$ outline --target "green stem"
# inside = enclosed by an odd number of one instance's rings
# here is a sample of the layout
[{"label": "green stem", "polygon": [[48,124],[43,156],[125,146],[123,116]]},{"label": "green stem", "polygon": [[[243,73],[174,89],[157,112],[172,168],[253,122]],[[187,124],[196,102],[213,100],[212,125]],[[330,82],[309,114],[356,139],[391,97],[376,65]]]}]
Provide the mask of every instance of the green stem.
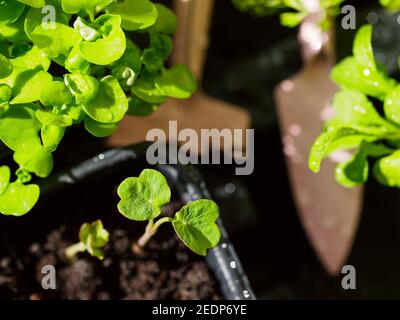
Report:
[{"label": "green stem", "polygon": [[[141,236],[133,247],[133,251],[137,251],[137,249],[143,249],[149,241],[156,233],[158,229],[162,224],[173,221],[173,218],[167,217],[166,217],[159,219],[155,224],[153,219],[150,220],[146,228],[145,233]],[[135,248],[138,246],[140,248]]]},{"label": "green stem", "polygon": [[65,249],[65,255],[68,260],[68,261],[72,262],[75,260],[76,256],[79,252],[85,252],[86,250],[86,245],[81,242],[74,244]]}]

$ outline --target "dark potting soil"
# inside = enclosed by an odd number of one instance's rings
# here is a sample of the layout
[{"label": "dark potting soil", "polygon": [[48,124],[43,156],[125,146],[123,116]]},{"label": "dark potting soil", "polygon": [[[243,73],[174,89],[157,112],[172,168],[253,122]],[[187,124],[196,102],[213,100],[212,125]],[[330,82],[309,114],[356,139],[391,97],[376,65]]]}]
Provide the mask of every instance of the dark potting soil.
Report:
[{"label": "dark potting soil", "polygon": [[[144,230],[144,225],[124,220],[120,223],[110,222],[113,228],[108,228],[107,219],[103,221],[110,234],[110,242],[105,248],[105,258],[102,262],[84,253],[80,254],[73,264],[68,263],[64,255],[65,248],[77,241],[81,221],[77,218],[74,223],[62,224],[48,233],[41,241],[30,243],[5,256],[0,253],[0,298],[11,299],[85,299],[196,299],[219,299],[220,295],[215,281],[203,258],[192,253],[184,246],[174,234],[171,226],[164,226],[160,228],[160,232],[151,240],[142,256],[135,256],[130,249],[133,240],[138,238]],[[54,266],[56,271],[56,290],[44,290],[41,285],[44,275],[41,268],[46,265]],[[179,203],[175,203],[163,209],[164,213],[170,215],[179,207]]]}]

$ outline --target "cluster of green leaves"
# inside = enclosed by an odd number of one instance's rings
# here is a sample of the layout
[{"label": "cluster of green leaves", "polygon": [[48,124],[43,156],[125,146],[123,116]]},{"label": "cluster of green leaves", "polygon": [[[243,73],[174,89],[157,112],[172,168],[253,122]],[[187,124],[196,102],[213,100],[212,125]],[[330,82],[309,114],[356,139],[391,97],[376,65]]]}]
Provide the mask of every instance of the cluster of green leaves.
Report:
[{"label": "cluster of green leaves", "polygon": [[92,223],[84,223],[81,227],[79,233],[79,242],[69,247],[65,250],[65,255],[70,262],[74,261],[78,253],[87,252],[92,256],[102,260],[104,259],[104,252],[102,248],[109,242],[109,233],[104,227],[102,221],[98,220]]},{"label": "cluster of green leaves", "polygon": [[[23,215],[31,209],[38,199],[40,191],[37,185],[28,184],[32,174],[45,179],[53,169],[53,153],[60,143],[68,127],[81,124],[95,137],[105,137],[111,135],[125,115],[146,116],[152,113],[169,97],[186,99],[196,91],[196,80],[185,65],[176,65],[169,68],[164,66],[173,49],[172,37],[177,27],[177,18],[171,10],[160,4],[154,4],[148,0],[8,0],[0,2],[0,140],[14,152],[14,159],[19,166],[16,181],[10,183],[10,170],[3,167],[0,171],[0,212],[7,215]],[[55,14],[55,21],[51,21],[52,9]]]},{"label": "cluster of green leaves", "polygon": [[208,249],[214,248],[219,242],[221,236],[220,231],[216,222],[219,216],[219,209],[215,202],[211,200],[203,199],[194,201],[184,206],[176,213],[174,217],[164,217],[155,222],[154,219],[160,216],[162,207],[170,202],[171,192],[165,177],[158,171],[150,169],[146,169],[137,177],[128,178],[122,182],[118,189],[118,194],[121,200],[118,205],[119,212],[130,220],[139,221],[149,221],[145,235],[148,239],[155,234],[160,225],[168,222],[172,223],[174,230],[183,243],[194,252],[200,255],[206,255]]},{"label": "cluster of green leaves", "polygon": [[375,159],[372,171],[379,182],[385,185],[400,188],[400,84],[395,80],[389,77],[383,66],[378,64],[375,60],[372,44],[372,25],[366,25],[359,30],[354,41],[353,56],[347,58],[340,62],[332,71],[332,79],[343,88],[335,96],[333,103],[335,115],[325,123],[324,132],[317,138],[310,153],[309,164],[310,169],[315,172],[319,172],[322,159],[337,150],[354,150],[352,157],[348,160],[337,165],[336,172],[336,178],[339,183],[347,187],[352,187],[362,184],[368,179],[370,160]]},{"label": "cluster of green leaves", "polygon": [[385,7],[391,11],[400,11],[400,1],[398,0],[379,0],[381,4],[381,5]]},{"label": "cluster of green leaves", "polygon": [[[242,11],[248,11],[257,16],[264,16],[274,14],[284,9],[284,10],[289,9],[290,11],[281,13],[280,18],[282,25],[288,27],[296,27],[308,16],[313,13],[305,4],[303,0],[232,0],[237,8]],[[319,14],[321,15],[320,19],[320,23],[323,28],[326,29],[330,27],[330,20],[339,14],[339,10],[340,4],[345,0],[320,0],[320,7]]]}]

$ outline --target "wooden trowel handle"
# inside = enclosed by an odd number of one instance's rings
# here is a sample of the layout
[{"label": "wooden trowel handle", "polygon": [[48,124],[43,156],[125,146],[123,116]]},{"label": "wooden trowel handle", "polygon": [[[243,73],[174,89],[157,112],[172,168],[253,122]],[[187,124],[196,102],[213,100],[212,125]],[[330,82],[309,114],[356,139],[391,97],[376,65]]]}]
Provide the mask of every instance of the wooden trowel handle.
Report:
[{"label": "wooden trowel handle", "polygon": [[172,64],[182,63],[187,64],[194,74],[199,82],[201,81],[209,42],[209,31],[211,22],[214,3],[214,0],[174,0],[174,9],[177,14],[179,23],[177,32],[175,38],[175,48],[172,57]]}]

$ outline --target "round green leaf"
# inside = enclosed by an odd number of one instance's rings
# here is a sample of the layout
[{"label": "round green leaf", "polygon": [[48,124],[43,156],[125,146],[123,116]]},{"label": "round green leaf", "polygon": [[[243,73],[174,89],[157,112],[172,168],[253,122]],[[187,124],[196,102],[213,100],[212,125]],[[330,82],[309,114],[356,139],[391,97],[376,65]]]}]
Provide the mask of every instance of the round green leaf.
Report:
[{"label": "round green leaf", "polygon": [[111,5],[107,8],[107,13],[116,14],[122,16],[122,28],[126,30],[131,31],[141,30],[149,27],[156,23],[158,15],[157,9],[151,1],[147,0],[137,0],[133,1],[129,0],[127,0],[120,2],[116,2]]},{"label": "round green leaf", "polygon": [[44,150],[42,146],[32,152],[27,153],[23,152],[18,152],[18,151],[14,153],[14,160],[19,164],[21,168],[29,172],[36,174],[38,177],[45,178],[49,176],[53,168],[54,163],[52,154]]},{"label": "round green leaf", "polygon": [[172,223],[175,230],[180,239],[195,253],[205,256],[208,249],[212,249],[219,243],[221,235],[217,224],[215,223],[219,216],[219,208],[215,202],[207,199],[202,199],[190,203],[184,206],[176,215]]},{"label": "round green leaf", "polygon": [[56,58],[60,55],[63,55],[64,57],[68,57],[70,49],[76,45],[81,41],[81,36],[79,32],[68,26],[57,22],[55,22],[55,28],[47,28],[45,25],[41,24],[35,28],[31,35],[33,43],[40,49],[45,52],[48,56],[52,58]]},{"label": "round green leaf", "polygon": [[[42,13],[42,8],[35,8],[31,7],[28,12],[24,22],[24,29],[26,34],[30,37],[35,28],[42,24],[46,14]],[[45,4],[50,5],[55,9],[55,21],[61,24],[68,25],[69,23],[70,16],[62,12],[59,0],[47,0]]]},{"label": "round green leaf", "polygon": [[171,192],[165,177],[158,171],[150,169],[144,169],[139,177],[128,178],[121,183],[118,189],[118,194],[121,199],[118,205],[118,209],[120,213],[129,219],[137,221],[144,221],[153,219],[160,215],[162,206],[170,202]]},{"label": "round green leaf", "polygon": [[162,74],[158,77],[156,77],[155,82],[156,87],[167,96],[173,97],[179,99],[186,99],[190,97],[197,89],[197,85],[196,80],[194,76],[191,72],[186,65],[174,65],[171,69],[167,70],[163,70]]},{"label": "round green leaf", "polygon": [[69,88],[62,82],[58,81],[53,81],[47,83],[42,89],[41,93],[40,98],[41,103],[46,106],[62,106],[70,103],[73,97],[70,92]]},{"label": "round green leaf", "polygon": [[93,99],[83,106],[84,110],[90,117],[99,122],[104,123],[116,123],[122,120],[127,111],[129,106],[128,101],[125,94],[122,89],[118,81],[112,76],[107,76],[101,80],[97,94],[94,99]]},{"label": "round green leaf", "polygon": [[41,110],[37,110],[36,113],[36,117],[43,125],[50,126],[67,127],[72,125],[73,124],[73,120],[70,116],[66,115],[61,115],[55,114],[51,112]]},{"label": "round green leaf", "polygon": [[83,10],[87,12],[94,12],[97,6],[104,8],[106,6],[112,2],[114,1],[112,0],[62,0],[62,8],[64,12],[71,14],[76,14]]},{"label": "round green leaf", "polygon": [[33,184],[29,185],[25,185],[18,182],[10,183],[5,191],[0,197],[0,212],[5,215],[22,216],[29,212],[34,206],[37,202],[39,198],[40,192],[40,188],[36,185]]},{"label": "round green leaf", "polygon": [[104,15],[96,19],[96,23],[106,24],[105,29],[111,28],[111,31],[103,38],[98,39],[95,41],[82,41],[79,45],[80,54],[88,61],[94,64],[101,65],[108,65],[120,59],[124,54],[126,47],[126,38],[124,32],[119,25],[120,19],[119,17],[108,15]]},{"label": "round green leaf", "polygon": [[5,191],[9,184],[10,180],[11,174],[10,170],[8,166],[1,166],[0,169],[0,195],[2,195]]},{"label": "round green leaf", "polygon": [[3,143],[12,150],[28,153],[32,152],[41,147],[40,139],[38,133],[41,128],[41,123],[36,119],[35,113],[38,107],[34,104],[23,104],[25,105],[11,106],[0,116],[0,138]]},{"label": "round green leaf", "polygon": [[115,132],[118,127],[118,123],[101,123],[94,120],[90,117],[86,117],[85,120],[84,125],[87,131],[93,135],[93,136],[101,138],[110,136],[111,135]]},{"label": "round green leaf", "polygon": [[48,72],[44,71],[30,70],[26,70],[28,71],[20,73],[12,88],[13,90],[13,98],[9,104],[22,104],[26,103],[35,102],[39,100],[43,88],[47,86],[52,80],[52,76]]},{"label": "round green leaf", "polygon": [[91,76],[80,73],[75,73],[73,74],[65,75],[64,79],[65,83],[69,88],[71,93],[75,96],[76,104],[85,104],[95,98],[97,94],[99,86],[97,79]]}]

